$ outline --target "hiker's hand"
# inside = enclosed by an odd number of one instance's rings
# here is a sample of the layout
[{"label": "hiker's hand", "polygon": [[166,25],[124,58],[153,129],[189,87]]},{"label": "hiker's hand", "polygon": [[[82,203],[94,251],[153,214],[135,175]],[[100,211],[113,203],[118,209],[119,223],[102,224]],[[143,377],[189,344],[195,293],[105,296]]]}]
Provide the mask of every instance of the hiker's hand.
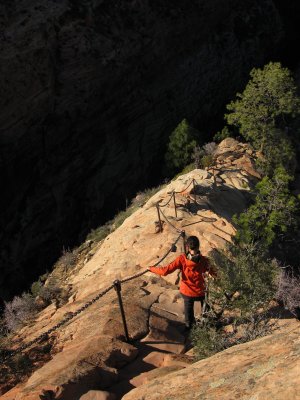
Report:
[{"label": "hiker's hand", "polygon": [[205,279],[212,280],[216,279],[211,275],[209,271],[206,271],[204,274]]}]

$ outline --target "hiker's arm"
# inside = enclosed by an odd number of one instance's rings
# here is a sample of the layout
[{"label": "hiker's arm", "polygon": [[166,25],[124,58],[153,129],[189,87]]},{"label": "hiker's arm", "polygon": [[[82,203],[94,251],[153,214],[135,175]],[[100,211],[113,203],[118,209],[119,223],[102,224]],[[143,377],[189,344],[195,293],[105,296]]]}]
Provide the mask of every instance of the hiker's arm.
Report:
[{"label": "hiker's arm", "polygon": [[156,274],[163,276],[165,276],[173,272],[177,269],[179,269],[182,267],[181,260],[181,256],[178,256],[173,262],[168,265],[164,267],[155,267],[153,266],[149,268],[150,271]]}]

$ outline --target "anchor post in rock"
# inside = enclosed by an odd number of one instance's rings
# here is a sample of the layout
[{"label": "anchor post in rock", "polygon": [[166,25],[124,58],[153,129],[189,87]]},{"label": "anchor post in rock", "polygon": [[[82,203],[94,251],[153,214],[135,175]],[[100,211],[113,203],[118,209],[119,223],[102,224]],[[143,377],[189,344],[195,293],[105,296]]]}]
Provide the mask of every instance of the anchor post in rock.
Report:
[{"label": "anchor post in rock", "polygon": [[158,215],[159,225],[159,232],[162,232],[163,231],[162,226],[161,216],[160,215],[159,202],[157,202],[156,206]]},{"label": "anchor post in rock", "polygon": [[177,208],[175,191],[174,190],[173,195],[174,206],[175,212],[175,216],[177,219]]},{"label": "anchor post in rock", "polygon": [[186,239],[185,241],[186,237],[186,234],[184,230],[182,230],[181,233],[181,235],[183,239],[183,251],[185,255],[186,253]]},{"label": "anchor post in rock", "polygon": [[127,342],[129,342],[130,339],[129,338],[128,330],[126,321],[124,309],[121,294],[121,283],[119,280],[115,280],[113,284],[114,284],[114,289],[115,289],[117,293],[120,310],[123,324],[126,341]]},{"label": "anchor post in rock", "polygon": [[194,203],[197,204],[197,199],[196,190],[195,179],[193,179],[193,187],[194,199]]}]

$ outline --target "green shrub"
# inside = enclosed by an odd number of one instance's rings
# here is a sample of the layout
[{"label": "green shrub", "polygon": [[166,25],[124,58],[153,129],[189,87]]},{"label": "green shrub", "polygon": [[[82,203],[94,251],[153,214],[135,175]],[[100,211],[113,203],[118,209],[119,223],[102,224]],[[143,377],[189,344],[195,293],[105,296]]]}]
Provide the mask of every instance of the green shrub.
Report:
[{"label": "green shrub", "polygon": [[254,147],[260,148],[263,153],[267,143],[276,146],[276,136],[274,137],[275,128],[284,129],[288,126],[288,119],[292,120],[296,116],[300,114],[300,101],[294,81],[289,70],[282,67],[280,63],[273,63],[271,62],[262,69],[253,69],[250,73],[251,78],[242,94],[238,93],[236,101],[232,101],[226,108],[231,112],[225,115],[228,124],[239,128],[240,132],[245,138],[253,143]]},{"label": "green shrub", "polygon": [[191,339],[194,346],[194,353],[197,360],[200,360],[212,356],[212,355],[225,349],[226,347],[224,338],[220,332],[221,331],[217,331],[215,326],[206,326],[196,325],[192,330],[191,335]]},{"label": "green shrub", "polygon": [[280,130],[274,128],[273,140],[265,143],[264,150],[264,157],[256,159],[256,167],[261,174],[266,176],[272,177],[276,168],[280,167],[284,167],[288,173],[294,174],[296,167],[296,156],[295,151],[292,144],[291,139]]},{"label": "green shrub", "polygon": [[217,353],[235,345],[248,342],[270,334],[276,325],[276,323],[270,321],[264,312],[260,314],[253,314],[246,319],[237,319],[231,323],[234,329],[232,333],[227,333],[222,330],[220,324],[218,328],[216,324],[208,325],[195,325],[191,333],[191,337],[194,347],[194,351],[196,359],[199,360],[209,357]]},{"label": "green shrub", "polygon": [[211,154],[207,154],[202,157],[201,162],[202,168],[209,168],[212,164],[213,166],[213,156]]},{"label": "green shrub", "polygon": [[193,150],[196,145],[196,139],[198,135],[197,131],[189,125],[186,119],[184,119],[171,134],[169,138],[169,143],[167,147],[167,151],[165,156],[166,164],[169,172],[172,173],[184,168],[191,161]]},{"label": "green shrub", "polygon": [[[239,308],[242,315],[247,315],[253,313],[257,308],[265,306],[275,295],[277,287],[277,282],[279,270],[278,266],[275,260],[269,259],[268,254],[264,248],[261,248],[257,245],[253,247],[249,246],[245,247],[230,245],[226,252],[224,251],[215,253],[213,263],[217,266],[218,272],[218,276],[210,291],[211,297],[213,302],[218,303],[224,308]],[[238,292],[237,298],[232,296]]]},{"label": "green shrub", "polygon": [[43,285],[40,280],[37,281],[32,283],[31,288],[31,292],[33,296],[34,297],[35,297],[39,296],[43,288]]},{"label": "green shrub", "polygon": [[231,132],[227,126],[225,126],[222,130],[218,132],[213,136],[213,140],[218,143],[219,143],[223,140],[229,137],[233,137],[233,133]]},{"label": "green shrub", "polygon": [[111,227],[110,223],[107,223],[97,228],[92,230],[88,235],[86,239],[87,240],[91,240],[95,242],[99,242],[107,237],[111,232]]},{"label": "green shrub", "polygon": [[294,229],[297,223],[297,212],[299,208],[299,203],[296,197],[291,194],[289,190],[289,184],[293,178],[286,172],[284,168],[280,167],[274,171],[273,178],[265,177],[257,184],[256,189],[257,192],[254,204],[249,207],[245,212],[234,218],[234,222],[238,225],[238,230],[236,236],[236,241],[240,243],[249,244],[259,242],[267,247],[271,245],[277,236],[286,232],[291,229]]}]

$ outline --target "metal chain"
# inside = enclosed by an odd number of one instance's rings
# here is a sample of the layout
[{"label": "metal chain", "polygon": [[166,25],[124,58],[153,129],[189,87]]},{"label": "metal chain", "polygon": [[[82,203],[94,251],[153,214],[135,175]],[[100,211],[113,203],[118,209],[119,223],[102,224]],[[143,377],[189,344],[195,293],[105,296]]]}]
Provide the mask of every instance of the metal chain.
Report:
[{"label": "metal chain", "polygon": [[[26,343],[19,347],[18,349],[10,351],[8,354],[1,359],[1,362],[4,362],[32,346],[32,345],[41,341],[42,340],[47,338],[49,334],[55,331],[70,321],[97,301],[106,294],[112,289],[114,288],[114,285],[112,284],[92,299],[90,300],[77,310],[69,315],[63,319],[58,323],[42,334],[29,342]],[[171,246],[171,247],[167,252],[155,265],[156,266],[164,260],[172,251],[172,250],[182,236],[183,234],[183,230]],[[147,268],[146,270],[138,273],[129,277],[120,280],[120,283],[125,283],[143,275],[149,271]]]},{"label": "metal chain", "polygon": [[177,191],[173,190],[170,196],[170,199],[166,202],[168,203],[163,204],[159,204],[159,203],[158,201],[159,207],[166,207],[170,202],[171,201],[174,194],[180,194],[186,191],[191,185],[191,184],[196,183],[197,185],[197,181],[193,178],[186,188],[181,191]]},{"label": "metal chain", "polygon": [[185,192],[191,185],[191,183],[192,185],[194,181],[197,183],[195,179],[193,178],[186,188],[181,191],[174,191],[174,193],[179,194]]},{"label": "metal chain", "polygon": [[178,232],[181,232],[181,230],[176,227],[176,226],[172,224],[163,212],[164,211],[160,210],[161,213],[165,219],[168,224],[174,229]]},{"label": "metal chain", "polygon": [[159,202],[163,200],[158,201],[157,205],[158,204],[160,208],[163,208],[167,206],[171,201],[173,197],[174,193],[174,192],[173,190],[170,196],[170,199],[164,204],[159,204],[161,203]]},{"label": "metal chain", "polygon": [[[42,340],[47,338],[49,334],[55,331],[70,321],[93,304],[115,287],[113,284],[107,288],[100,293],[77,310],[66,317],[59,322],[48,330],[29,342],[25,343],[17,349],[11,351],[5,356],[1,359],[1,363],[6,361],[15,355],[22,352],[30,347],[34,344],[39,342]],[[173,250],[180,238],[183,237],[184,232],[175,227],[168,219],[164,213],[160,210],[166,221],[166,222],[178,232],[180,232],[179,235],[166,253],[154,266],[158,266]],[[143,275],[149,271],[147,268],[146,270],[121,280],[120,279],[120,283],[125,283]],[[188,187],[196,180],[192,179],[190,183],[185,189],[180,192],[173,191],[168,202],[163,205],[157,205],[160,207],[164,207],[168,205],[173,197],[175,193],[181,193],[188,189]]]},{"label": "metal chain", "polygon": [[45,332],[36,338],[24,344],[17,349],[12,351],[1,360],[2,362],[6,361],[15,355],[30,347],[34,344],[37,343],[43,339],[47,338],[48,335],[67,323],[68,322],[74,318],[93,304],[99,299],[111,290],[114,286],[112,285],[107,288],[101,292],[95,297],[86,303],[81,307],[73,313],[72,313],[66,317],[58,323]]}]

